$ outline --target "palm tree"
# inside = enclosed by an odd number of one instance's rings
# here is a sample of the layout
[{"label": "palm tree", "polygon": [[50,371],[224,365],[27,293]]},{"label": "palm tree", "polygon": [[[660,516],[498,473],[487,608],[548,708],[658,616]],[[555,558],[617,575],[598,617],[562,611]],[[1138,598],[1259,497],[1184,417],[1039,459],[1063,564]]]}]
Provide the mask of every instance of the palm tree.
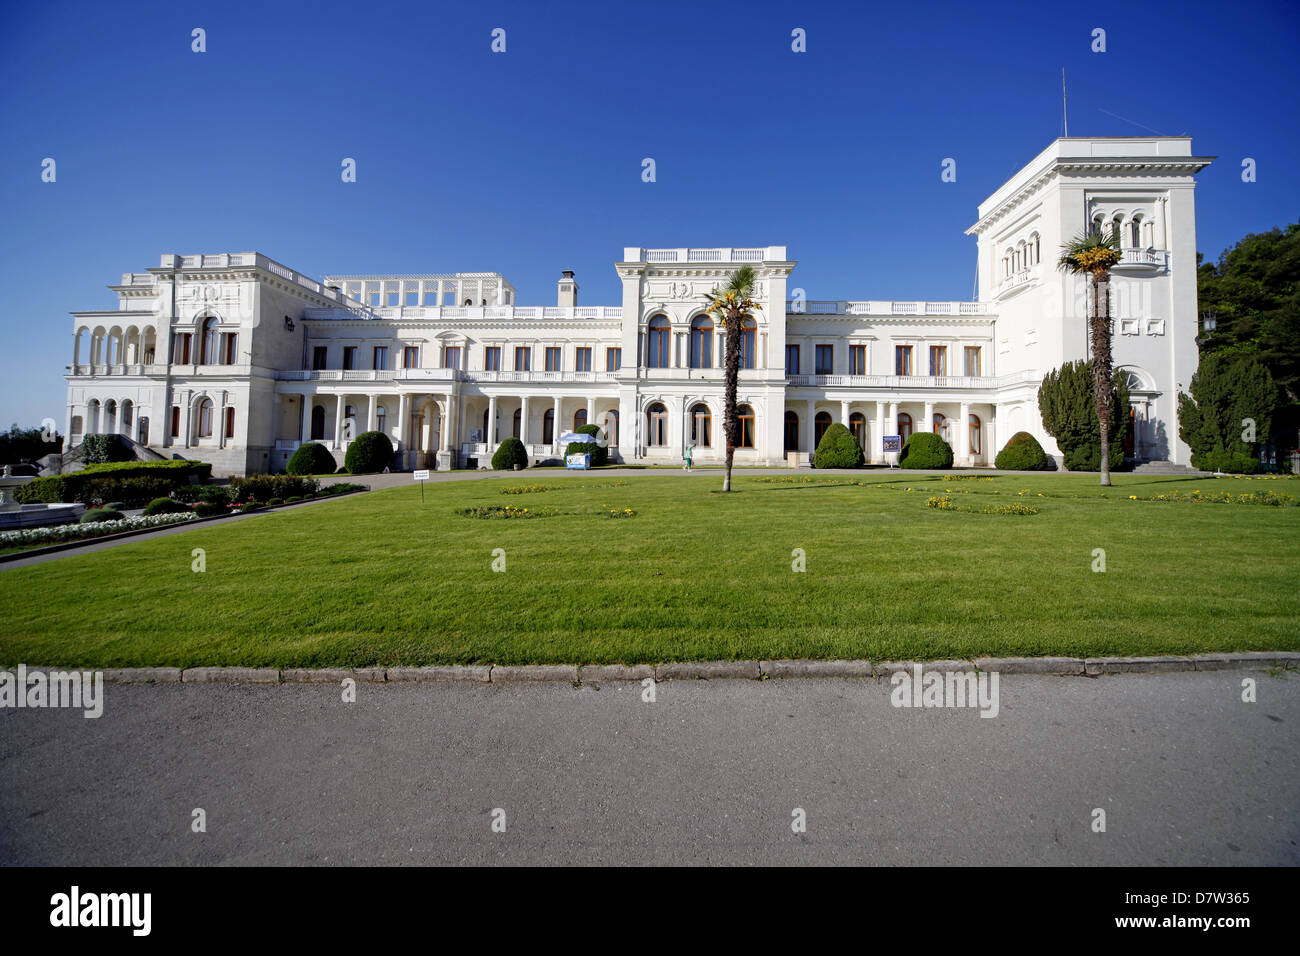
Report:
[{"label": "palm tree", "polygon": [[726,437],[726,464],[723,491],[730,492],[737,425],[737,410],[736,406],[738,375],[740,365],[743,324],[760,306],[752,297],[756,275],[752,267],[744,266],[734,272],[725,287],[712,289],[706,297],[709,301],[708,312],[716,318],[726,335],[724,432]]},{"label": "palm tree", "polygon": [[1088,321],[1092,353],[1090,363],[1093,376],[1093,389],[1100,429],[1100,486],[1110,486],[1110,432],[1112,385],[1112,336],[1108,290],[1110,270],[1122,257],[1119,232],[1102,229],[1095,232],[1087,232],[1065,243],[1057,266],[1069,274],[1087,275],[1092,292],[1092,311]]}]

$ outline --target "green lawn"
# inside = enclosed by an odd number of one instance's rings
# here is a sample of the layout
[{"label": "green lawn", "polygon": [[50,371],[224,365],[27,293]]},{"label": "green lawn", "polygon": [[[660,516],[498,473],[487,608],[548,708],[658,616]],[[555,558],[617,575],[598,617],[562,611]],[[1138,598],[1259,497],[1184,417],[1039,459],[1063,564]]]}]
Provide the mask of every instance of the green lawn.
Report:
[{"label": "green lawn", "polygon": [[[1300,507],[1134,500],[1127,497],[1272,491],[1300,498],[1300,481],[1119,476],[1103,500],[1094,476],[1047,475],[959,481],[897,472],[736,477],[734,494],[720,494],[720,474],[617,478],[599,471],[576,477],[537,476],[526,471],[505,478],[426,484],[424,504],[416,484],[123,545],[109,550],[0,572],[0,662],[81,666],[206,665],[302,666],[495,662],[655,662],[675,659],[836,658],[962,658],[986,654],[1130,655],[1300,648]],[[947,488],[960,505],[1033,504],[1040,514],[1020,516],[934,510],[925,501]],[[484,505],[556,509],[559,515],[528,520],[483,520],[459,516],[456,509]],[[533,485],[552,490],[504,496],[502,487]],[[596,516],[603,506],[637,512],[616,520]],[[191,571],[193,548],[206,551],[206,572]],[[795,548],[806,552],[806,574],[790,570]],[[1093,573],[1094,548],[1106,549],[1106,573]],[[490,570],[496,548],[505,549],[505,573]]]}]

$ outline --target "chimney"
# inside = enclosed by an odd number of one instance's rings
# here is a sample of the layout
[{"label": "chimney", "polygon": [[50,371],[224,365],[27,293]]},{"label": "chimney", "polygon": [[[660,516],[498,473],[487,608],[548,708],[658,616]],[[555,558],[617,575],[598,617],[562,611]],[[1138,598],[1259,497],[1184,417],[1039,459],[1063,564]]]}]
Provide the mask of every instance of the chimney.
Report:
[{"label": "chimney", "polygon": [[558,282],[557,306],[562,307],[569,307],[576,306],[578,286],[574,277],[574,271],[566,270],[562,272],[562,277]]}]

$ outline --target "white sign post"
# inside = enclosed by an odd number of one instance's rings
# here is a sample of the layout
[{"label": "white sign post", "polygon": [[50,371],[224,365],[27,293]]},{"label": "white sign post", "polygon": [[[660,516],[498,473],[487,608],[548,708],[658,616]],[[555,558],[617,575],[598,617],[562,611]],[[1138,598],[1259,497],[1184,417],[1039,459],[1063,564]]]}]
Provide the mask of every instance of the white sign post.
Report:
[{"label": "white sign post", "polygon": [[413,471],[413,478],[420,482],[421,492],[421,499],[423,503],[424,497],[423,489],[424,487],[424,482],[430,478],[430,472],[426,469],[422,469]]}]

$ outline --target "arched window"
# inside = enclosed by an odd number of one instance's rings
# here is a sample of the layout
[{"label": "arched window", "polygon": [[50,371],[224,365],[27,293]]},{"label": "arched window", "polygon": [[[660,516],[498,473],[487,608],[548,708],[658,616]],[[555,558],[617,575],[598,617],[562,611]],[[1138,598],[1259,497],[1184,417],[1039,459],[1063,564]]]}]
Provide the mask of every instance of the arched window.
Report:
[{"label": "arched window", "polygon": [[553,407],[547,409],[544,415],[543,428],[543,444],[552,444],[555,439],[555,412]]},{"label": "arched window", "polygon": [[665,368],[670,367],[670,325],[667,316],[657,315],[652,317],[648,325],[647,357],[646,366],[652,368]]},{"label": "arched window", "polygon": [[312,408],[311,421],[310,436],[312,440],[322,440],[325,436],[325,410],[323,406],[317,405]]},{"label": "arched window", "polygon": [[817,412],[814,419],[814,448],[809,451],[814,451],[820,444],[825,432],[832,423],[831,415],[825,411]]},{"label": "arched window", "polygon": [[124,400],[121,405],[121,416],[122,434],[130,436],[133,422],[133,406],[132,402],[128,400]]},{"label": "arched window", "polygon": [[867,424],[865,416],[859,412],[853,412],[849,418],[849,425],[850,431],[860,446],[865,449],[867,440]]},{"label": "arched window", "polygon": [[115,434],[117,431],[117,416],[118,412],[117,405],[115,400],[108,400],[104,406],[104,431],[108,434]]},{"label": "arched window", "polygon": [[689,358],[689,367],[699,369],[712,367],[713,322],[706,314],[695,318],[692,322],[690,337]]},{"label": "arched window", "polygon": [[932,431],[946,438],[947,436],[947,419],[943,414],[936,412],[932,418]]},{"label": "arched window", "polygon": [[514,438],[519,439],[521,432],[521,417],[522,419],[521,409],[516,409],[513,414],[512,433]]},{"label": "arched window", "polygon": [[618,440],[618,414],[617,410],[611,409],[606,412],[604,429],[609,446],[613,447],[617,446]]},{"label": "arched window", "polygon": [[1143,221],[1141,216],[1135,216],[1131,224],[1131,245],[1136,248],[1143,246],[1142,237],[1142,231]]},{"label": "arched window", "polygon": [[385,429],[386,421],[386,410],[383,405],[379,405],[376,410],[376,429],[381,433],[386,433]]},{"label": "arched window", "polygon": [[202,322],[200,341],[200,364],[208,365],[217,364],[217,324],[215,318],[209,317]]},{"label": "arched window", "polygon": [[696,445],[706,447],[711,447],[711,413],[707,404],[699,403],[692,407],[690,412],[691,422],[691,442]]},{"label": "arched window", "polygon": [[740,346],[741,358],[740,367],[746,369],[756,368],[755,361],[756,324],[752,319],[743,319],[741,323],[741,335]]},{"label": "arched window", "polygon": [[737,448],[755,448],[755,418],[753,408],[748,405],[739,405],[737,409]]},{"label": "arched window", "polygon": [[1103,231],[1105,218],[1103,213],[1099,213],[1094,216],[1092,223],[1091,230],[1093,235],[1098,235]]},{"label": "arched window", "polygon": [[[137,441],[142,445],[148,445],[149,441],[149,418],[146,416],[141,416],[138,423],[137,434]],[[74,426],[78,424],[78,420],[74,419]]]},{"label": "arched window", "polygon": [[787,451],[798,451],[799,439],[799,417],[794,411],[786,410],[784,418],[784,449]]},{"label": "arched window", "polygon": [[913,430],[913,425],[911,416],[907,413],[899,413],[897,423],[898,433],[904,443],[909,438]]},{"label": "arched window", "polygon": [[580,408],[575,412],[573,422],[573,429],[575,432],[581,427],[587,425],[587,412],[585,408]]},{"label": "arched window", "polygon": [[977,457],[982,453],[981,442],[981,420],[977,415],[971,414],[969,417],[969,435],[971,455]]},{"label": "arched window", "polygon": [[210,399],[204,398],[199,405],[198,438],[208,438],[212,437],[213,431],[213,412],[214,406]]},{"label": "arched window", "polygon": [[647,410],[647,444],[652,447],[665,447],[668,443],[668,419],[666,407],[660,403],[652,403]]},{"label": "arched window", "polygon": [[1040,236],[1036,233],[1032,233],[1028,240],[1027,252],[1030,265],[1038,265],[1040,261]]}]

